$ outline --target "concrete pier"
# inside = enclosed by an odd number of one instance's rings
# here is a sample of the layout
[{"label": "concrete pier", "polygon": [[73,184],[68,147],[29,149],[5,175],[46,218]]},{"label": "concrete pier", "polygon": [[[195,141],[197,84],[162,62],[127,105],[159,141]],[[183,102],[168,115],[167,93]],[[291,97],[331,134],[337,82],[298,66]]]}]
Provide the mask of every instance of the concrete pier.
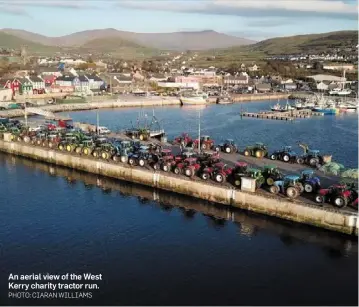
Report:
[{"label": "concrete pier", "polygon": [[71,168],[95,174],[137,183],[149,186],[214,202],[227,206],[231,206],[248,210],[293,221],[323,228],[347,234],[357,236],[358,232],[359,223],[357,214],[339,211],[335,209],[321,208],[314,205],[307,204],[299,200],[291,200],[273,195],[264,195],[260,193],[246,193],[227,186],[223,186],[208,182],[197,181],[181,176],[177,176],[173,174],[149,170],[138,167],[131,167],[125,164],[104,161],[48,149],[29,145],[23,143],[11,142],[0,140],[0,151],[22,156],[41,161]]}]

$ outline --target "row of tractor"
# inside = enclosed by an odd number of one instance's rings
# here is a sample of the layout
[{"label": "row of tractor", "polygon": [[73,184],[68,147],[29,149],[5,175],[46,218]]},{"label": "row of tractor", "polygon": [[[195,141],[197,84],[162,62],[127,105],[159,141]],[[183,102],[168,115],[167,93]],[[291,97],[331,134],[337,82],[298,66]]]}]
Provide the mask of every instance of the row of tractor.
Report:
[{"label": "row of tractor", "polygon": [[[23,126],[16,120],[7,125],[7,132],[11,133],[11,140],[61,151],[82,156],[86,156],[116,163],[126,163],[133,167],[137,166],[144,167],[185,176],[189,178],[198,177],[205,181],[212,181],[220,184],[229,183],[240,190],[244,179],[249,178],[254,179],[256,189],[262,188],[274,194],[281,194],[293,199],[298,197],[302,194],[315,195],[315,200],[319,203],[328,202],[338,207],[343,207],[350,204],[357,204],[358,193],[355,185],[346,183],[335,185],[327,189],[322,189],[320,181],[312,169],[303,170],[300,175],[285,175],[274,165],[267,165],[261,169],[252,167],[243,161],[237,162],[231,167],[220,159],[220,152],[231,153],[238,152],[238,148],[233,140],[227,140],[218,146],[211,142],[205,143],[206,137],[202,137],[200,141],[187,138],[186,143],[176,138],[174,143],[181,146],[164,147],[159,143],[144,143],[136,139],[127,140],[102,136],[94,133],[86,133],[79,129],[59,127],[51,129],[45,126],[40,131],[31,131]],[[215,149],[214,151],[204,150],[195,151],[191,143],[206,149]],[[251,148],[250,155],[255,154],[255,149]],[[178,147],[182,148],[174,153]]]},{"label": "row of tractor", "polygon": [[[291,146],[284,146],[281,150],[277,150],[270,154],[267,146],[262,143],[258,142],[253,145],[246,146],[243,151],[243,156],[250,156],[258,158],[268,158],[272,160],[279,160],[285,162],[304,164],[312,167],[317,168],[326,163],[331,162],[331,155],[322,155],[319,150],[313,149],[309,149],[309,145],[302,143],[297,144],[304,150],[303,154],[299,155],[293,151]],[[233,139],[226,139],[223,143],[216,145],[213,139],[208,136],[203,136],[199,139],[192,139],[187,132],[182,134],[174,139],[173,144],[177,144],[183,147],[196,148],[200,147],[201,150],[214,150],[219,152],[221,151],[229,154],[232,153],[236,153],[240,152],[238,145],[234,141]]]}]

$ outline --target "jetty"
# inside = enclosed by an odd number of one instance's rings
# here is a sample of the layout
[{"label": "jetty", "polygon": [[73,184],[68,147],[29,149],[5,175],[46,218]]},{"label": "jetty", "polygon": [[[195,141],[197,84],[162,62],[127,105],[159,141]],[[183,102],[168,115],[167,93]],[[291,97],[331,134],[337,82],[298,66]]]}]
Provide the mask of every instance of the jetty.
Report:
[{"label": "jetty", "polygon": [[50,164],[62,166],[98,175],[140,184],[163,190],[186,195],[222,205],[226,207],[233,207],[247,210],[292,221],[306,224],[358,237],[359,220],[356,211],[340,210],[329,207],[320,207],[300,199],[289,199],[280,195],[275,195],[262,191],[252,193],[236,189],[232,186],[215,184],[215,182],[208,182],[151,169],[131,166],[127,164],[99,159],[32,145],[26,143],[11,141],[11,134],[5,133],[4,139],[0,140],[0,151],[11,154],[21,156]]},{"label": "jetty", "polygon": [[278,112],[273,111],[253,112],[241,112],[240,115],[244,117],[256,118],[260,119],[279,120],[291,121],[298,118],[310,118],[314,116],[322,116],[325,114],[318,112],[313,112],[309,110],[308,111],[298,110],[294,110],[296,111]]}]

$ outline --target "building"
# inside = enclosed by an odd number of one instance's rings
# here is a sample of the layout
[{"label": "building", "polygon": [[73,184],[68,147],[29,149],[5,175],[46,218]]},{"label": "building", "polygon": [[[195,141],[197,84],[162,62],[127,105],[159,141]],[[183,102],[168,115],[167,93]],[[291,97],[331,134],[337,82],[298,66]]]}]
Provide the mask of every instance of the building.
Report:
[{"label": "building", "polygon": [[282,84],[282,88],[289,91],[297,90],[297,84],[293,82],[294,83],[286,83]]},{"label": "building", "polygon": [[4,102],[11,101],[13,96],[13,93],[11,89],[0,88],[0,102]]},{"label": "building", "polygon": [[50,87],[54,84],[57,78],[55,75],[43,75],[42,78],[44,80],[45,84],[45,88]]},{"label": "building", "polygon": [[339,64],[335,65],[330,64],[326,65],[323,65],[323,69],[328,70],[344,71],[342,70],[350,71],[354,71],[355,69],[354,65],[352,64]]},{"label": "building", "polygon": [[224,85],[227,86],[233,86],[243,84],[248,84],[249,78],[247,74],[247,76],[243,75],[239,75],[241,76],[232,76],[224,77]]},{"label": "building", "polygon": [[29,76],[25,78],[28,80],[29,80],[32,85],[33,94],[41,94],[45,93],[45,81],[41,78],[37,76]]},{"label": "building", "polygon": [[331,75],[318,74],[318,75],[307,76],[306,78],[309,79],[311,79],[317,82],[326,81],[344,82],[346,81],[346,78],[342,77],[339,77]]},{"label": "building", "polygon": [[[30,95],[34,94],[33,87],[33,83],[27,78],[20,78],[19,80],[21,84],[20,90],[19,93],[25,95]],[[36,91],[35,93],[37,93]]]},{"label": "building", "polygon": [[259,83],[255,85],[255,90],[256,88],[257,92],[268,92],[272,90],[271,84],[267,83]]},{"label": "building", "polygon": [[316,87],[318,91],[324,91],[328,90],[328,85],[322,81],[318,83],[317,83]]},{"label": "building", "polygon": [[89,89],[92,90],[100,90],[102,86],[103,88],[104,81],[96,75],[95,74],[91,75],[85,75],[89,82]]}]

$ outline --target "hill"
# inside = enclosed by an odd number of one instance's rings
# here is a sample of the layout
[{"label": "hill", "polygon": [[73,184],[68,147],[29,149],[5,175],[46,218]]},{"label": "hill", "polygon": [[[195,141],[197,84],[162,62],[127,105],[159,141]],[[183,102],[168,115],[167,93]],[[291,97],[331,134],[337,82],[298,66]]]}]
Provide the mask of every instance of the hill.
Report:
[{"label": "hill", "polygon": [[358,31],[340,31],[338,32],[333,32],[320,34],[302,35],[276,38],[265,40],[255,44],[241,48],[240,51],[248,51],[263,52],[264,54],[271,55],[307,53],[307,52],[316,53],[327,52],[337,48],[354,48],[358,43]]},{"label": "hill", "polygon": [[61,51],[57,48],[52,46],[48,46],[37,43],[5,33],[1,31],[0,32],[0,48],[18,49],[19,51],[22,46],[26,46],[26,49],[31,52],[36,53],[42,54],[43,53],[53,53],[59,51]]},{"label": "hill", "polygon": [[19,38],[28,40],[37,43],[50,46],[79,47],[94,39],[114,38],[115,37],[126,40],[148,47],[160,49],[183,51],[184,50],[201,50],[215,48],[226,48],[232,46],[248,45],[255,42],[250,40],[243,38],[228,35],[209,30],[205,31],[185,32],[161,33],[140,33],[121,31],[112,28],[106,29],[101,29],[82,31],[59,37],[50,37],[22,30],[6,28],[1,30],[2,32],[13,35]]}]

